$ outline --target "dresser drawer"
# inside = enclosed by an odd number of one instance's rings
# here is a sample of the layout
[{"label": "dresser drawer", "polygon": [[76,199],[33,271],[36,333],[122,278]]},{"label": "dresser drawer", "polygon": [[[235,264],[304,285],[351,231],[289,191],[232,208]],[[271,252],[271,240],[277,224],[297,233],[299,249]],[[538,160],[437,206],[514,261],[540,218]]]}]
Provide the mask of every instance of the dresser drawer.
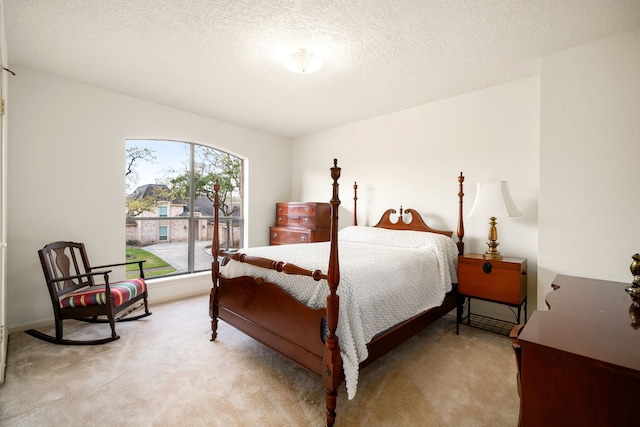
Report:
[{"label": "dresser drawer", "polygon": [[317,242],[328,241],[330,237],[330,230],[318,230],[296,229],[281,227],[270,227],[270,244],[273,245]]},{"label": "dresser drawer", "polygon": [[291,202],[289,203],[276,203],[276,226],[281,226],[298,227],[312,229],[330,229],[330,203],[322,203],[310,202],[306,203],[300,202]]},{"label": "dresser drawer", "polygon": [[[317,217],[315,216],[300,215],[290,214],[283,214],[281,215],[277,215],[276,222],[276,226],[281,226],[296,227],[310,229],[317,229]],[[319,227],[322,228],[327,228],[325,227]]]},{"label": "dresser drawer", "polygon": [[525,259],[517,258],[505,258],[501,260],[486,260],[480,255],[472,255],[459,256],[458,275],[458,292],[462,295],[515,305],[521,304],[526,297],[527,281],[527,263]]}]

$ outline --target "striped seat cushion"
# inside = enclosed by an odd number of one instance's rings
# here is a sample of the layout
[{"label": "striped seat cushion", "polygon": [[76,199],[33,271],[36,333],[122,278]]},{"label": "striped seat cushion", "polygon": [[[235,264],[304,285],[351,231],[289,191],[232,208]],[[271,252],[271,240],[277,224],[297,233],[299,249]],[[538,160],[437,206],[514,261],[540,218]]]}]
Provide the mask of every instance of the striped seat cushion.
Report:
[{"label": "striped seat cushion", "polygon": [[[62,308],[85,306],[100,305],[106,304],[105,285],[97,285],[90,288],[86,288],[66,295],[59,301]],[[146,289],[145,279],[137,278],[114,283],[110,285],[110,289],[114,306],[117,307],[143,293]]]}]

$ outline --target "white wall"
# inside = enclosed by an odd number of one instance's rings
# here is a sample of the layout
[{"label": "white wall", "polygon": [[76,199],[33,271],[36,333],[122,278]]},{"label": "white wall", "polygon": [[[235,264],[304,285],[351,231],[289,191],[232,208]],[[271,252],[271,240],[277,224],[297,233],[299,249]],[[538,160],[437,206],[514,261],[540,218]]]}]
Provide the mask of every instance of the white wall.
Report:
[{"label": "white wall", "polygon": [[629,268],[632,254],[640,252],[640,93],[640,29],[544,57],[542,64],[541,95],[541,151],[539,267],[539,306],[543,304],[544,294],[550,291],[549,285],[557,273],[631,283],[632,278]]},{"label": "white wall", "polygon": [[[299,200],[328,201],[331,197],[329,170],[332,158],[337,158],[342,169],[340,192],[342,202],[341,225],[350,224],[353,207],[352,182],[358,181],[358,222],[362,225],[374,225],[387,208],[411,207],[419,211],[432,228],[456,230],[458,206],[458,176],[461,171],[465,174],[465,216],[469,211],[475,197],[477,182],[492,180],[508,180],[515,203],[523,213],[523,217],[498,220],[500,249],[504,256],[526,257],[529,263],[528,292],[531,309],[535,307],[536,288],[539,145],[539,100],[540,80],[537,76],[371,119],[294,139],[292,147],[292,197]],[[465,252],[485,252],[489,226],[488,219],[465,218]],[[490,307],[504,313],[504,307]],[[513,320],[510,312],[506,312],[507,319]]]},{"label": "white wall", "polygon": [[[249,245],[268,245],[268,226],[273,225],[275,200],[289,200],[290,156],[290,141],[286,138],[266,134],[60,78],[16,65],[10,81],[8,169],[8,257],[7,322],[10,328],[20,328],[25,325],[52,318],[52,312],[37,254],[46,243],[57,240],[84,241],[94,264],[124,261],[125,243],[124,215],[125,193],[125,139],[130,138],[171,139],[198,143],[224,149],[246,159],[248,175],[247,200],[248,228],[247,239]],[[211,285],[209,273],[193,277],[151,281],[149,298],[153,301],[196,292],[208,292]],[[204,306],[203,317],[208,312]]]}]

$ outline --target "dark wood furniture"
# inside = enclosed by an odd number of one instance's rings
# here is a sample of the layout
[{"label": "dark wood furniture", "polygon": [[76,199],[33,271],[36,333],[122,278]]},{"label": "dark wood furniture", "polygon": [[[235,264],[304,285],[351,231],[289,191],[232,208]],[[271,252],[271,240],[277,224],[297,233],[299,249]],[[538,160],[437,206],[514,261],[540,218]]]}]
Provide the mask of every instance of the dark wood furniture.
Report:
[{"label": "dark wood furniture", "polygon": [[[340,280],[338,252],[338,209],[340,202],[338,195],[338,180],[341,171],[335,159],[330,173],[333,181],[333,195],[331,199],[331,212],[330,251],[327,272],[305,270],[297,266],[284,262],[249,256],[240,253],[234,254],[220,250],[217,232],[217,189],[214,198],[214,223],[212,278],[213,282],[210,299],[210,311],[213,342],[217,336],[217,321],[221,319],[321,377],[326,391],[326,425],[333,426],[336,416],[337,390],[344,378],[340,351],[339,338],[336,334],[339,309],[339,299],[337,291]],[[299,302],[275,284],[265,282],[262,278],[245,276],[229,279],[219,273],[221,256],[286,273],[313,277],[316,281],[326,279],[329,289],[326,308],[312,309]],[[378,335],[368,345],[369,358],[359,364],[361,368],[371,363],[456,307],[457,301],[455,290],[447,295],[442,305],[417,315]],[[411,223],[405,223],[402,219],[402,211],[398,222],[391,221],[390,216],[395,210],[386,210],[377,226],[396,229],[409,229],[441,233],[452,236],[452,232],[439,231],[429,228],[415,211],[407,209],[405,213],[411,213]],[[462,172],[459,177],[459,226],[462,216],[463,178]],[[458,251],[462,250],[463,227],[458,227]],[[325,321],[328,332],[327,338],[323,340],[321,329]]]},{"label": "dark wood furniture", "polygon": [[520,348],[521,408],[521,426],[640,426],[640,413],[638,404],[640,400],[640,330],[633,326],[630,312],[632,300],[624,289],[629,284],[593,279],[559,275],[553,281],[554,291],[547,294],[546,299],[549,311],[536,311],[517,337],[517,344]]},{"label": "dark wood furniture", "polygon": [[329,203],[307,202],[276,203],[276,225],[270,228],[270,244],[273,245],[299,243],[307,243],[329,241],[331,220],[330,213],[331,207]]},{"label": "dark wood furniture", "polygon": [[[517,369],[516,374],[516,383],[518,396],[520,397],[520,404],[521,402],[521,370],[522,372],[521,364],[522,356],[521,358],[522,351],[521,347],[518,342],[519,335],[524,327],[524,324],[518,324],[514,325],[509,334],[516,361],[516,365]],[[521,413],[522,415],[521,404],[520,406],[518,423],[518,427],[522,426],[521,425]]]},{"label": "dark wood furniture", "polygon": [[[526,323],[527,313],[527,260],[523,258],[514,258],[506,257],[501,260],[487,260],[480,254],[467,254],[458,257],[458,286],[459,300],[456,333],[459,333],[459,325],[464,322],[468,325],[507,335],[513,326],[521,322],[521,309],[524,305],[524,318]],[[471,302],[472,298],[508,305],[517,309],[516,322],[512,323],[472,313],[471,308]],[[464,308],[466,302],[466,316]]]},{"label": "dark wood furniture", "polygon": [[[47,244],[38,252],[48,291],[51,299],[55,321],[55,337],[30,329],[25,333],[54,344],[80,345],[101,344],[120,339],[115,330],[115,322],[136,320],[150,315],[147,302],[147,286],[144,278],[143,261],[137,261],[97,266],[91,266],[83,243],[60,241]],[[63,322],[66,318],[96,323],[109,322],[112,335],[101,339],[91,340],[71,340],[63,338]],[[138,263],[139,277],[112,283],[109,279],[110,268]],[[143,305],[145,312],[137,316],[125,317]],[[102,276],[102,284],[96,282]]]}]

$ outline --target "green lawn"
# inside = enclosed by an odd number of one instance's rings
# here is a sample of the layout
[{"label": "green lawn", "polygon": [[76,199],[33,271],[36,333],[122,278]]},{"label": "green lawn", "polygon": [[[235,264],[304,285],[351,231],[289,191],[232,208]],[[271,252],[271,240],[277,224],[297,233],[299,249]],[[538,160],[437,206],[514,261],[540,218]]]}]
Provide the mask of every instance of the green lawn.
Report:
[{"label": "green lawn", "polygon": [[[126,262],[133,261],[145,260],[143,267],[146,278],[154,277],[169,274],[177,270],[164,260],[145,250],[137,247],[127,246],[126,251]],[[131,264],[126,266],[127,274],[127,278],[137,277],[138,273],[138,264]]]}]

